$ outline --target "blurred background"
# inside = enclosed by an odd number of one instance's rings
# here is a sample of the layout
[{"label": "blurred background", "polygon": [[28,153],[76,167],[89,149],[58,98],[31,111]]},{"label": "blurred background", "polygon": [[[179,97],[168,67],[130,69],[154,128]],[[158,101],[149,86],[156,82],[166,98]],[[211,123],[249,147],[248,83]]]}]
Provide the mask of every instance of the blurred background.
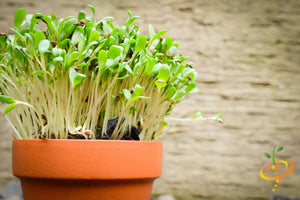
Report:
[{"label": "blurred background", "polygon": [[[201,108],[208,117],[222,111],[224,125],[208,121],[171,123],[170,127],[165,129],[165,134],[161,140],[164,144],[164,160],[163,175],[155,182],[153,195],[172,194],[179,200],[209,199],[207,200],[230,199],[261,200],[268,199],[274,194],[279,194],[300,197],[300,72],[300,0],[230,0],[226,1],[216,0],[142,0],[138,1],[128,0],[93,1],[87,0],[0,0],[0,32],[8,33],[8,29],[13,26],[13,17],[16,9],[22,7],[27,9],[27,13],[55,14],[60,18],[71,15],[76,15],[81,9],[92,15],[86,5],[91,4],[95,6],[98,20],[109,15],[115,17],[114,24],[122,24],[127,20],[127,9],[142,18],[136,22],[141,26],[140,33],[148,33],[148,24],[152,24],[157,31],[168,30],[167,35],[177,41],[183,54],[190,57],[199,76],[197,80],[199,93],[187,97],[174,111],[174,117],[190,117]],[[272,192],[275,182],[261,179],[258,172],[270,162],[262,153],[271,153],[275,145],[284,146],[283,151],[276,154],[276,159],[291,159],[295,164],[294,171],[281,180],[276,191]],[[11,174],[11,130],[5,118],[0,117],[0,189],[9,181],[15,179]]]}]

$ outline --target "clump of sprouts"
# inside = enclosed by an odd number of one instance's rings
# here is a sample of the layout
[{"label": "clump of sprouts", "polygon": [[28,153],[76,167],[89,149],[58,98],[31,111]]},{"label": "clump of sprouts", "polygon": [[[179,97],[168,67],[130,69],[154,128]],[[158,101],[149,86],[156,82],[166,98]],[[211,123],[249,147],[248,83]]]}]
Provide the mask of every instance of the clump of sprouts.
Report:
[{"label": "clump of sprouts", "polygon": [[196,73],[192,66],[183,62],[189,59],[183,56],[178,49],[178,44],[169,37],[163,37],[166,31],[155,32],[153,27],[149,24],[149,35],[139,35],[138,26],[133,24],[138,17],[129,12],[129,18],[123,26],[112,25],[111,18],[106,18],[96,22],[94,8],[89,5],[94,17],[87,17],[84,11],[80,11],[77,17],[70,16],[59,20],[55,15],[47,16],[39,13],[26,15],[26,9],[18,9],[15,14],[13,31],[15,35],[0,34],[0,95],[1,107],[4,114],[12,125],[14,130],[14,137],[19,139],[38,138],[57,138],[64,139],[79,135],[83,138],[90,139],[117,139],[132,138],[132,132],[138,135],[138,140],[154,140],[159,137],[166,123],[164,119],[177,103],[181,101],[186,94],[193,93],[196,89],[195,79]]}]

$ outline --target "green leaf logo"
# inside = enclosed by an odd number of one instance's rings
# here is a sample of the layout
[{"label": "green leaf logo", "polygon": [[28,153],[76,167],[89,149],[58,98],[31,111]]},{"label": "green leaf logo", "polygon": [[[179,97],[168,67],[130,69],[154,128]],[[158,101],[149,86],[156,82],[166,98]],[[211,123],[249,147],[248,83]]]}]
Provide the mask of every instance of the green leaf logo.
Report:
[{"label": "green leaf logo", "polygon": [[264,153],[264,156],[267,158],[271,158],[270,154],[266,153]]},{"label": "green leaf logo", "polygon": [[279,147],[275,150],[278,152],[282,151],[283,149],[283,147]]}]

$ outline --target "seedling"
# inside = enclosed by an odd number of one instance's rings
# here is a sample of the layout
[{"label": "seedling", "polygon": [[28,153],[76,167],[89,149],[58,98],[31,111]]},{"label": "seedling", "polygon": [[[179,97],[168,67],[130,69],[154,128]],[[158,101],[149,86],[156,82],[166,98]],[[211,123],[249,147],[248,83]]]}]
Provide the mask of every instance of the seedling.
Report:
[{"label": "seedling", "polygon": [[[77,17],[71,16],[59,20],[54,14],[47,16],[40,13],[26,15],[26,10],[21,8],[16,11],[14,21],[15,27],[10,29],[15,35],[0,34],[0,83],[0,99],[4,114],[12,125],[14,129],[14,137],[19,139],[26,138],[46,138],[61,139],[72,138],[87,139],[128,139],[155,140],[161,135],[165,116],[170,114],[174,106],[182,100],[186,94],[197,92],[195,81],[197,74],[190,64],[184,64],[189,58],[182,55],[178,49],[178,44],[170,37],[165,37],[166,31],[155,32],[154,28],[149,24],[149,35],[139,35],[139,28],[134,22],[139,18],[128,11],[129,18],[124,25],[120,26],[113,25],[110,17],[97,21],[95,17],[95,10],[93,6],[89,6],[94,17],[88,17],[84,11],[80,11]],[[220,120],[220,115],[213,119]]]},{"label": "seedling", "polygon": [[270,158],[272,161],[272,169],[275,171],[277,171],[279,167],[278,166],[277,164],[276,166],[275,156],[275,152],[279,152],[283,150],[283,147],[278,147],[278,149],[276,145],[273,150],[271,155],[267,153],[264,153],[264,155],[266,158]]}]

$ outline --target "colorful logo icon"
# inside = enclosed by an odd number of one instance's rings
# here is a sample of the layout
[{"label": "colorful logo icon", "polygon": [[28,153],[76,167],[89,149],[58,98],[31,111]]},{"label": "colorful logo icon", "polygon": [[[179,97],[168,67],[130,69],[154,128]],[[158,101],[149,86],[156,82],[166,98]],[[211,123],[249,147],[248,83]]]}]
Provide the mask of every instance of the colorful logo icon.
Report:
[{"label": "colorful logo icon", "polygon": [[[294,168],[294,164],[291,160],[287,159],[286,161],[284,160],[276,160],[275,162],[275,152],[279,152],[283,150],[283,147],[279,147],[275,146],[272,152],[272,155],[268,154],[269,153],[264,153],[264,155],[266,158],[270,158],[272,162],[270,163],[265,167],[261,168],[260,173],[260,177],[265,180],[271,181],[275,181],[276,182],[272,191],[275,192],[276,189],[274,188],[277,188],[279,183],[280,183],[280,179],[286,176],[292,172]],[[268,171],[271,166],[272,170]]]}]

